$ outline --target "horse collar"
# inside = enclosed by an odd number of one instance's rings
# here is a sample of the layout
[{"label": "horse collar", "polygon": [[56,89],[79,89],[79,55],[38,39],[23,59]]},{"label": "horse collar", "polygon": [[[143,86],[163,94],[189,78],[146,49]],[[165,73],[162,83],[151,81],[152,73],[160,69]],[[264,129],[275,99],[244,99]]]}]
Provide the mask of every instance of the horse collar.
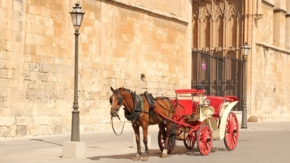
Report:
[{"label": "horse collar", "polygon": [[144,105],[144,101],[142,97],[140,95],[136,95],[133,91],[131,94],[132,95],[133,103],[133,109],[131,113],[127,111],[125,111],[125,116],[126,118],[134,123],[139,117],[140,115],[143,111],[142,109]]}]

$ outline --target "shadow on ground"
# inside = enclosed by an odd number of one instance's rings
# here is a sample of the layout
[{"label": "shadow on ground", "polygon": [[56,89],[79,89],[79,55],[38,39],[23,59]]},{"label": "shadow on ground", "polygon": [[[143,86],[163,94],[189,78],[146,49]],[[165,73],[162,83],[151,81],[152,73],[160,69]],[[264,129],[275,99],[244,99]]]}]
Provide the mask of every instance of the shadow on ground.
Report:
[{"label": "shadow on ground", "polygon": [[52,142],[46,141],[42,139],[31,139],[29,140],[36,141],[47,143],[56,145],[61,146],[63,145],[61,144],[60,144]]},{"label": "shadow on ground", "polygon": [[[186,149],[184,146],[175,146],[173,152],[167,156],[169,157],[175,155],[183,155],[198,156],[202,156],[198,151],[198,150],[196,147],[191,150]],[[98,156],[88,157],[87,159],[93,160],[108,159],[125,159],[132,160],[136,153],[130,153],[128,154],[112,155],[102,156]],[[150,149],[149,154],[150,152],[150,157],[156,157],[161,158],[161,154],[162,154],[160,150],[158,149]],[[228,150],[225,148],[214,148],[214,146],[211,152],[215,152],[226,151]],[[144,151],[142,151],[142,154],[144,154]]]}]

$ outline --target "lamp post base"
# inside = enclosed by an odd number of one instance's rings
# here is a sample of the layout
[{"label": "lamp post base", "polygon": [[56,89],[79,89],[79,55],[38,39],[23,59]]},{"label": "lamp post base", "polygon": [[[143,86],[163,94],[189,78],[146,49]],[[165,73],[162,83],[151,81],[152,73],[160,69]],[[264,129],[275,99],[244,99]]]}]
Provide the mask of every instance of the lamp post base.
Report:
[{"label": "lamp post base", "polygon": [[241,129],[247,129],[249,127],[245,126],[241,126]]},{"label": "lamp post base", "polygon": [[84,158],[85,156],[85,142],[81,142],[67,141],[69,142],[64,142],[63,145],[62,154],[62,158]]},{"label": "lamp post base", "polygon": [[243,129],[247,129],[248,128],[247,123],[247,108],[245,100],[244,102],[242,116],[242,121],[241,128]]}]

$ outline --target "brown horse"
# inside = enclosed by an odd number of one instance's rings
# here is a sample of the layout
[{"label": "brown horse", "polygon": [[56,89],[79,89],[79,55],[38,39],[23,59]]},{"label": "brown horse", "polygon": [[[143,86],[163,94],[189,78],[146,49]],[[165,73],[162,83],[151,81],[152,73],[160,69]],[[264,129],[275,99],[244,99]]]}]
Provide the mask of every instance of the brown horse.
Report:
[{"label": "brown horse", "polygon": [[[139,127],[141,126],[143,130],[143,142],[145,146],[145,153],[142,159],[143,161],[147,161],[149,157],[149,150],[147,145],[147,141],[148,129],[149,125],[153,125],[158,124],[161,133],[165,139],[164,148],[162,152],[162,158],[167,157],[169,136],[170,136],[172,127],[171,123],[166,121],[166,117],[167,118],[173,119],[175,110],[173,103],[166,97],[161,97],[153,98],[151,95],[149,98],[147,92],[141,95],[137,95],[133,92],[128,89],[124,88],[120,88],[115,90],[111,86],[111,90],[113,93],[110,98],[111,108],[110,113],[112,117],[118,117],[118,112],[121,106],[124,106],[125,117],[132,122],[132,126],[134,130],[137,146],[137,153],[133,160],[141,160],[141,152],[140,138]],[[160,116],[161,113],[164,117]]]}]

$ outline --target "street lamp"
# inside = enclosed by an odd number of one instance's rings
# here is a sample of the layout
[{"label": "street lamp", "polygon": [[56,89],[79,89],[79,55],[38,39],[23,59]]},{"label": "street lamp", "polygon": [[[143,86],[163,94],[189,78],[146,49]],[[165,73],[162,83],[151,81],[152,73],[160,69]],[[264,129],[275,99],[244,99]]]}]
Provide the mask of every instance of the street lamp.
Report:
[{"label": "street lamp", "polygon": [[79,125],[80,127],[79,120],[79,112],[78,107],[79,109],[78,102],[78,43],[79,29],[81,25],[84,13],[81,9],[78,2],[77,2],[73,8],[72,12],[70,12],[72,19],[73,25],[75,29],[75,34],[74,32],[75,38],[75,63],[74,82],[74,98],[72,116],[72,122],[71,137],[71,141],[74,141],[79,142],[80,140],[80,134]]},{"label": "street lamp", "polygon": [[250,48],[247,42],[246,42],[242,48],[242,52],[243,56],[246,56],[244,57],[248,56],[248,51],[249,53]]},{"label": "street lamp", "polygon": [[242,109],[243,107],[242,118],[242,123],[241,127],[242,129],[246,129],[247,127],[247,102],[246,104],[247,94],[246,95],[247,88],[246,90],[247,86],[247,58],[250,48],[247,42],[242,46],[241,50],[242,48],[242,55],[244,56],[243,75],[243,104]]}]

